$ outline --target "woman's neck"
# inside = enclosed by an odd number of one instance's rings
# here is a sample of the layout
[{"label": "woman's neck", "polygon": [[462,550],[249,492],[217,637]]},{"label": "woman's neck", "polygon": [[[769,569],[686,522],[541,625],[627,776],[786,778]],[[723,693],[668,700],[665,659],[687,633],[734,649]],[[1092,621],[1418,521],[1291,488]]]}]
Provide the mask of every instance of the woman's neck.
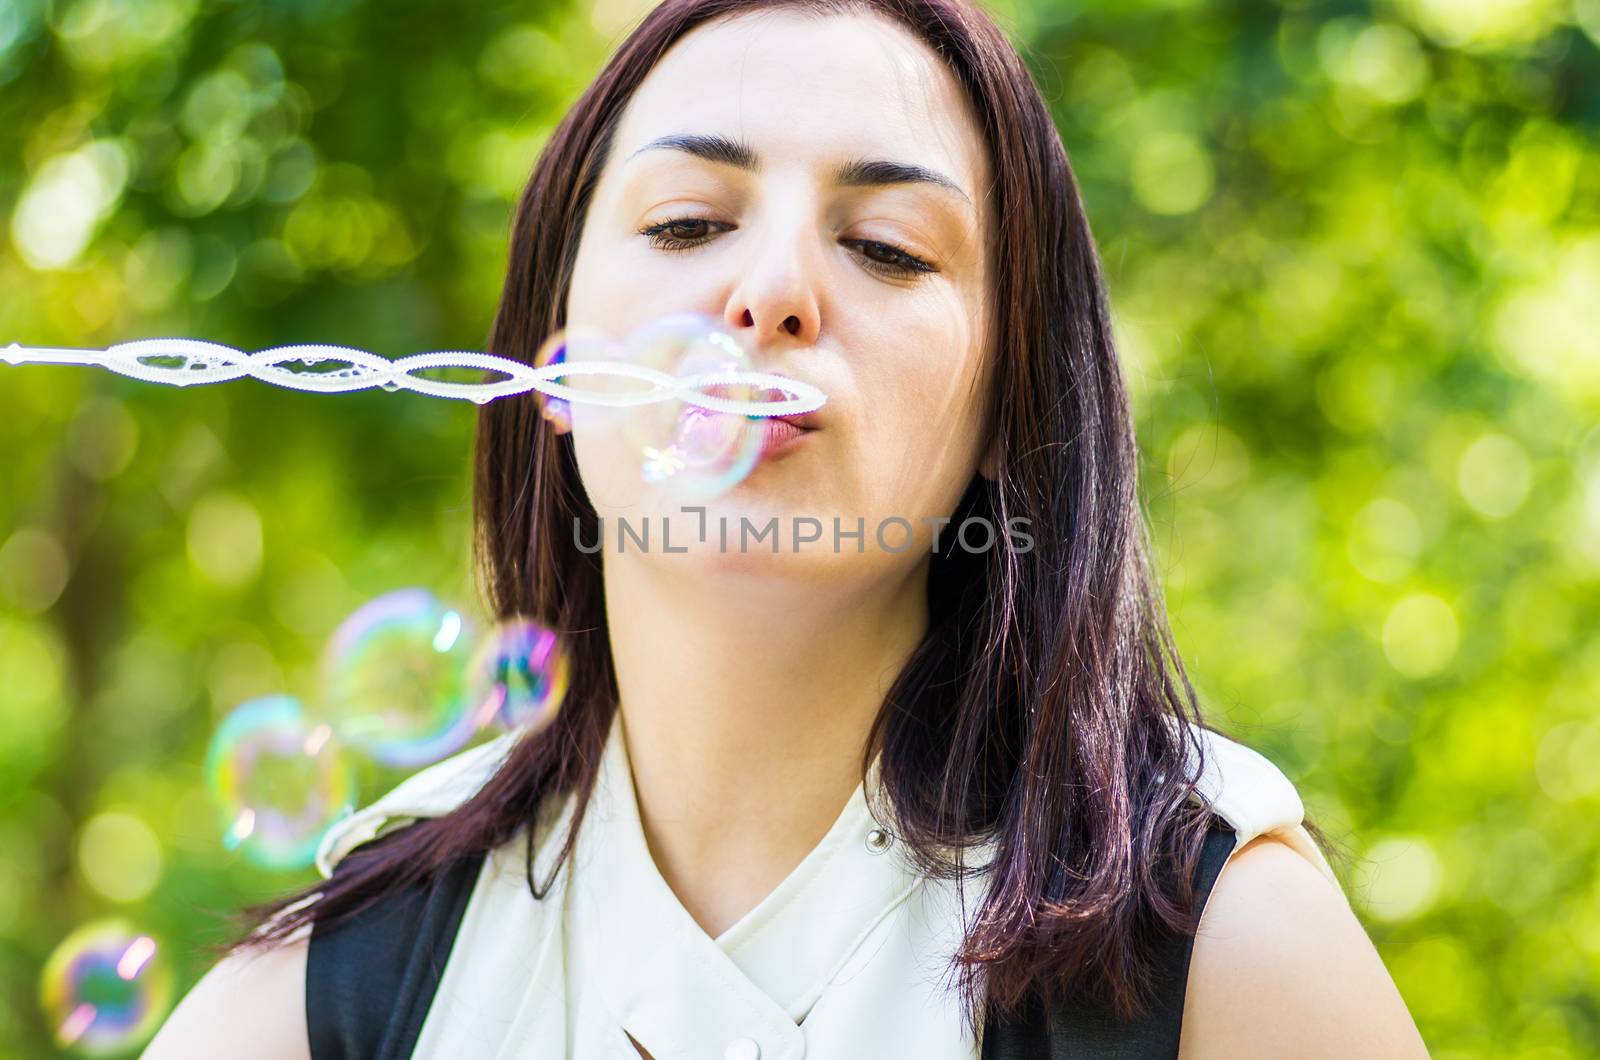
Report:
[{"label": "woman's neck", "polygon": [[826,834],[861,780],[861,760],[867,734],[886,693],[926,628],[925,576],[920,571],[902,582],[848,595],[822,592],[815,586],[751,578],[695,579],[642,563],[614,563],[606,571],[606,605],[627,745],[642,822],[652,856],[667,884],[708,935],[717,937],[769,894]]}]

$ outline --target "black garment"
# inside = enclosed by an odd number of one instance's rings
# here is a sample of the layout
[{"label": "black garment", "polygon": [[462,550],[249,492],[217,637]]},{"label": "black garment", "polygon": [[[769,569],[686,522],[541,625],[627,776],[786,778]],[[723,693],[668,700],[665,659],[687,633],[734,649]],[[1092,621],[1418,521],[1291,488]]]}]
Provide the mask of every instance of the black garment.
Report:
[{"label": "black garment", "polygon": [[[329,932],[314,922],[307,958],[306,979],[307,1028],[312,1060],[405,1060],[412,1055],[485,856],[481,854],[455,861],[428,884],[417,884],[391,895]],[[335,867],[335,878],[349,862]]]},{"label": "black garment", "polygon": [[[415,1046],[485,857],[481,854],[457,860],[428,884],[420,884],[387,897],[382,903],[328,932],[314,924],[308,953],[306,981],[307,1026],[312,1060],[408,1060]],[[1177,1056],[1193,936],[1176,936],[1159,951],[1156,996],[1147,1017],[1128,1024],[1081,998],[1049,1011],[1036,1003],[1012,1020],[991,1019],[985,1026],[982,1060],[1169,1060]],[[1202,906],[1235,843],[1235,830],[1215,817],[1194,876],[1197,900]]]},{"label": "black garment", "polygon": [[[985,1026],[982,1060],[1170,1060],[1178,1056],[1182,1018],[1193,936],[1172,936],[1158,949],[1154,978],[1155,994],[1146,1017],[1125,1023],[1100,1006],[1080,996],[1049,1012],[1036,1002],[1013,1021],[990,1020]],[[1195,902],[1201,909],[1236,842],[1236,830],[1214,815],[1194,875]]]}]

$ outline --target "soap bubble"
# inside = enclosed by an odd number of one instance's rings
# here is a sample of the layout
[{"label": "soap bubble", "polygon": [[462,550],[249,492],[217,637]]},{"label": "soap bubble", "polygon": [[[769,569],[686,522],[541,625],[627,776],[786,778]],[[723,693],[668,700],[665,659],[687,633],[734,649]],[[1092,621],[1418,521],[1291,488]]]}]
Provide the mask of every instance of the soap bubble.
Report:
[{"label": "soap bubble", "polygon": [[566,695],[569,680],[567,655],[557,634],[531,619],[517,618],[498,623],[480,642],[469,665],[472,700],[503,729],[541,728],[551,721]]},{"label": "soap bubble", "polygon": [[286,695],[269,695],[250,700],[233,709],[214,733],[206,754],[205,771],[208,790],[223,816],[225,847],[240,850],[249,860],[269,868],[297,868],[311,863],[318,843],[327,828],[354,809],[356,791],[352,768],[333,737],[331,725],[309,719],[297,699]]},{"label": "soap bubble", "polygon": [[472,652],[472,625],[459,609],[446,605],[424,588],[408,588],[390,592],[363,605],[344,620],[331,638],[323,657],[324,708],[339,737],[349,746],[387,765],[408,768],[434,763],[463,748],[489,720],[489,713],[470,697],[466,679]]},{"label": "soap bubble", "polygon": [[[716,411],[677,399],[633,408],[623,422],[624,434],[640,452],[643,481],[665,483],[677,497],[697,499],[718,495],[744,479],[753,469],[762,451],[763,419]],[[748,356],[735,340],[699,314],[675,314],[650,323],[635,333],[627,347],[631,361],[657,367],[679,377],[753,370]],[[707,394],[737,400],[756,401],[762,389],[748,384],[712,383],[701,388]]]},{"label": "soap bubble", "polygon": [[[695,500],[717,496],[741,482],[756,467],[763,445],[764,417],[712,410],[673,396],[663,400],[613,407],[589,404],[581,411],[581,422],[619,432],[632,456],[638,460],[643,482],[657,485],[678,499]],[[755,371],[751,358],[735,338],[704,313],[682,312],[658,317],[635,330],[624,343],[606,342],[591,334],[567,334],[563,348],[568,364],[597,359],[615,361],[678,379],[700,376],[699,394],[731,400],[765,402],[772,396],[766,387],[747,382],[720,381],[730,373]],[[583,377],[586,391],[604,393],[636,393],[650,388],[648,381],[624,376]]]},{"label": "soap bubble", "polygon": [[[537,391],[532,391],[541,407],[541,415],[561,430],[570,430],[572,422],[570,403],[564,399],[545,395]],[[534,358],[534,367],[540,368],[565,362],[567,357],[567,335],[563,332],[558,332],[541,346]],[[558,377],[557,382],[563,381]]]},{"label": "soap bubble", "polygon": [[173,972],[150,935],[139,932],[123,920],[111,919],[89,923],[72,932],[49,956],[40,975],[40,1004],[59,1048],[90,1056],[120,1054],[137,1046],[153,1034],[165,1016],[173,997]]}]

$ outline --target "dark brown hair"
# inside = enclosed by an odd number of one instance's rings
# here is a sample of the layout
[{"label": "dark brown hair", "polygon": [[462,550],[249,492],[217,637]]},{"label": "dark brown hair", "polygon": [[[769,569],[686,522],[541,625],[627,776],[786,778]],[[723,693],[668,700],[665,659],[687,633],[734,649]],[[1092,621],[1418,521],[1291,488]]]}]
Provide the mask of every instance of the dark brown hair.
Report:
[{"label": "dark brown hair", "polygon": [[[990,154],[995,358],[985,423],[998,444],[1000,472],[993,482],[976,474],[952,518],[1028,519],[1034,549],[940,550],[929,559],[929,628],[883,703],[863,750],[862,770],[878,752],[893,825],[928,876],[983,880],[981,906],[952,968],[974,1025],[984,1004],[1009,1013],[1031,995],[1048,1001],[1086,991],[1126,1017],[1146,1007],[1150,946],[1163,933],[1192,931],[1196,920],[1188,885],[1211,816],[1193,795],[1204,750],[1198,701],[1176,652],[1152,570],[1147,525],[1137,492],[1137,450],[1097,252],[1063,144],[1026,64],[984,12],[959,0],[666,0],[644,18],[565,117],[536,164],[515,212],[506,282],[492,330],[490,352],[525,361],[560,326],[586,211],[625,105],[661,56],[686,32],[716,18],[782,7],[817,13],[876,12],[910,31],[946,63],[970,97]],[[580,552],[575,540],[596,540],[596,516],[581,488],[570,436],[549,431],[531,394],[492,402],[480,409],[476,442],[474,563],[495,617],[530,616],[563,633],[572,664],[569,698],[549,727],[518,740],[504,765],[475,796],[445,817],[425,819],[352,852],[336,877],[243,913],[258,933],[234,942],[234,948],[273,944],[313,920],[330,926],[458,857],[499,846],[518,835],[552,797],[575,794],[581,823],[617,700],[598,556]],[[542,898],[573,849],[574,828],[546,880],[527,879],[534,898]],[[988,864],[967,864],[967,854],[991,842],[995,854]]]}]

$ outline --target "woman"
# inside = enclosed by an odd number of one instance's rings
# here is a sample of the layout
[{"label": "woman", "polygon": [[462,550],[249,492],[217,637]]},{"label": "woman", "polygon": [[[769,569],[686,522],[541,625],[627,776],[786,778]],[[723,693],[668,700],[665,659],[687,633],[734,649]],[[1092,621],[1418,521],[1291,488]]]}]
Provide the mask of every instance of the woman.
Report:
[{"label": "woman", "polygon": [[[526,358],[559,326],[622,334],[667,312],[708,313],[768,368],[819,386],[829,401],[741,485],[696,512],[640,485],[637,461],[575,405],[569,431],[546,421],[533,398],[496,401],[481,411],[476,481],[479,562],[497,615],[529,614],[564,633],[574,668],[566,704],[546,729],[505,736],[426,770],[325,837],[318,863],[329,880],[260,910],[260,930],[207,975],[174,1013],[148,1055],[643,1056],[648,1057],[1425,1056],[1401,999],[1318,850],[1293,787],[1265,758],[1202,727],[1152,580],[1135,484],[1136,450],[1097,258],[1063,146],[1025,66],[987,17],[955,0],[670,0],[649,13],[553,135],[520,200],[492,351]],[[725,549],[699,526],[803,515],[865,535],[801,547]],[[678,551],[592,546],[619,515],[665,526]],[[999,531],[992,547],[953,538],[972,519]]]}]

